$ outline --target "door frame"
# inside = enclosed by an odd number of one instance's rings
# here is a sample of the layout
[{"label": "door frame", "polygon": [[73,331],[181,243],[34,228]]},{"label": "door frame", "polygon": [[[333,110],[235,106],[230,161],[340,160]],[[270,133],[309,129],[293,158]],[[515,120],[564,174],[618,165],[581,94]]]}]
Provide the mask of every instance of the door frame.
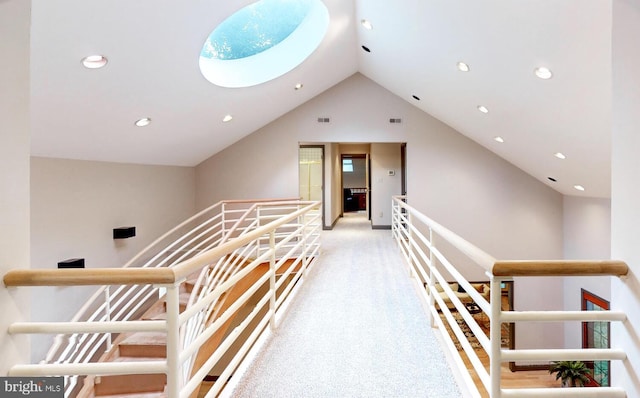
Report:
[{"label": "door frame", "polygon": [[365,159],[365,196],[365,202],[366,210],[370,220],[370,210],[371,206],[370,201],[371,196],[370,193],[370,185],[369,154],[367,153],[361,154],[363,153],[356,154],[348,153],[344,154],[340,153],[340,180],[342,215],[344,215],[345,211],[344,205],[345,201],[345,197],[344,192],[345,188],[344,183],[344,159]]},{"label": "door frame", "polygon": [[325,205],[324,207],[325,199],[325,145],[317,144],[299,144],[298,149],[298,188],[300,188],[300,149],[307,148],[317,148],[321,149],[321,169],[322,173],[321,180],[321,219],[323,230],[325,227]]}]

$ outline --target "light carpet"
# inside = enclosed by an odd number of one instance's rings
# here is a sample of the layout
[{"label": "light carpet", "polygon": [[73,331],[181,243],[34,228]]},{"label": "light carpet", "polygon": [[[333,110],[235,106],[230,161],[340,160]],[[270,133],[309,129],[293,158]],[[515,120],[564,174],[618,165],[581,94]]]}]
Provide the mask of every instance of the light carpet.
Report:
[{"label": "light carpet", "polygon": [[345,397],[422,397],[445,398],[461,396],[440,346],[429,325],[429,321],[409,277],[408,269],[393,239],[389,230],[372,230],[369,221],[361,214],[347,214],[332,231],[322,232],[322,255],[310,272],[277,329],[231,392],[232,397],[322,398]]}]

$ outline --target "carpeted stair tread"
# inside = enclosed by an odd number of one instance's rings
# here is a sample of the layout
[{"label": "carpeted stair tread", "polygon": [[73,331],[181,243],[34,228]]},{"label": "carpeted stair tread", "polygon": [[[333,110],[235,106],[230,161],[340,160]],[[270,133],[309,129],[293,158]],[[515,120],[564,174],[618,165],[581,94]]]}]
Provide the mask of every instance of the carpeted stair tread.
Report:
[{"label": "carpeted stair tread", "polygon": [[161,332],[136,332],[127,337],[119,344],[120,356],[125,357],[143,357],[166,358],[166,334]]}]

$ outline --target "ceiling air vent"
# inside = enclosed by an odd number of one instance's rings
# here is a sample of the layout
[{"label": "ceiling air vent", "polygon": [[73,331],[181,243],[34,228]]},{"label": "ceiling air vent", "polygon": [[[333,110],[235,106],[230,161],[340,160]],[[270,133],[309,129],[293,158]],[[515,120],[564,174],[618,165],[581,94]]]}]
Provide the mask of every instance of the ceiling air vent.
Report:
[{"label": "ceiling air vent", "polygon": [[322,118],[323,117],[320,117],[317,119],[318,123],[328,123],[330,122],[330,118],[326,117]]},{"label": "ceiling air vent", "polygon": [[398,118],[391,118],[390,117],[389,122],[393,124],[396,123],[401,123],[402,121],[402,119]]}]

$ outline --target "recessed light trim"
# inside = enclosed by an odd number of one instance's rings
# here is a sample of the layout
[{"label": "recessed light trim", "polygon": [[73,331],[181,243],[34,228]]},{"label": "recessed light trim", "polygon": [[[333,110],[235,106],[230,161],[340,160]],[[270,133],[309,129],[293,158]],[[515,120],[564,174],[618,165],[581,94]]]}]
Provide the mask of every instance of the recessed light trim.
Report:
[{"label": "recessed light trim", "polygon": [[547,176],[548,180],[549,180],[553,182],[557,182],[557,179],[553,177],[549,176],[548,178]]},{"label": "recessed light trim", "polygon": [[504,137],[499,136],[495,136],[497,137],[494,137],[494,140],[499,143],[503,143],[505,142],[503,138]]},{"label": "recessed light trim", "polygon": [[372,30],[373,28],[373,26],[371,22],[366,19],[362,19],[361,21],[361,25],[366,29],[368,30]]},{"label": "recessed light trim", "polygon": [[558,152],[554,154],[555,157],[562,160],[566,159],[566,157],[563,153],[559,152]]},{"label": "recessed light trim", "polygon": [[303,84],[301,83],[297,83],[294,87],[295,90],[299,90],[303,88]]},{"label": "recessed light trim", "polygon": [[553,77],[553,74],[550,69],[549,69],[545,67],[539,67],[534,70],[535,75],[539,78],[545,80],[547,80]]},{"label": "recessed light trim", "polygon": [[418,101],[422,100],[419,98],[421,97],[419,97],[416,95],[412,95],[412,98]]},{"label": "recessed light trim", "polygon": [[141,118],[134,122],[135,126],[139,127],[143,127],[148,126],[151,122],[151,118],[147,118]]},{"label": "recessed light trim", "polygon": [[581,185],[574,185],[574,189],[578,190],[579,191],[585,191],[585,188]]},{"label": "recessed light trim", "polygon": [[479,105],[477,108],[479,111],[485,114],[489,113],[489,112],[488,108],[482,105]]},{"label": "recessed light trim", "polygon": [[371,51],[367,46],[363,45],[361,47],[365,52],[370,53]]},{"label": "recessed light trim", "polygon": [[229,114],[225,115],[223,119],[221,120],[225,123],[226,123],[232,120],[233,118],[233,116]]},{"label": "recessed light trim", "polygon": [[108,62],[107,58],[105,56],[101,55],[91,55],[82,59],[82,63],[85,68],[92,69],[98,69],[104,67]]},{"label": "recessed light trim", "polygon": [[469,65],[461,61],[457,63],[457,68],[459,71],[466,72],[470,71],[470,69]]}]

